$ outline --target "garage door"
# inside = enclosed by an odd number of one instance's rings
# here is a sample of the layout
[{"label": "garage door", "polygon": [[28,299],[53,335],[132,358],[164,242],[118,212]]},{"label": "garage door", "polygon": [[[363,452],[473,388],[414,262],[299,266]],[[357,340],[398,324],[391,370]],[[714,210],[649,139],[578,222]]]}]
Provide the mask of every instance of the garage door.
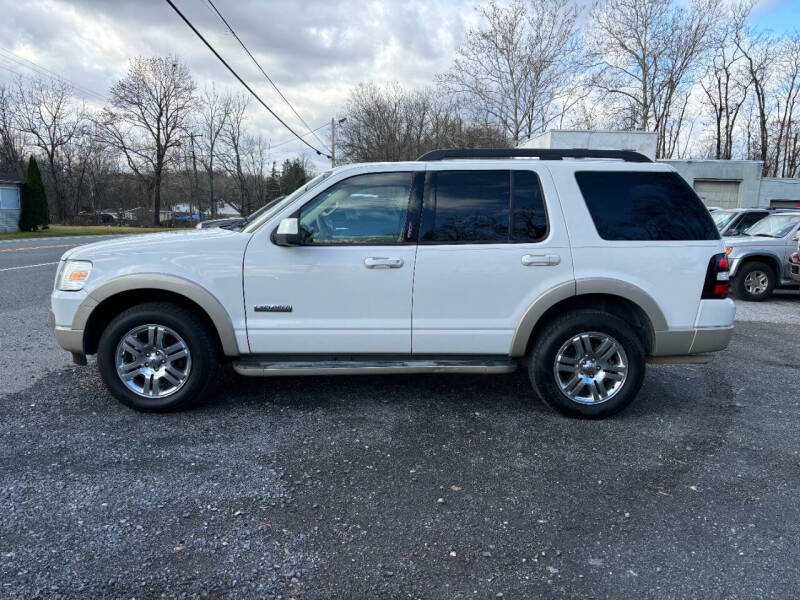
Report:
[{"label": "garage door", "polygon": [[770,200],[770,208],[800,208],[800,200]]},{"label": "garage door", "polygon": [[736,208],[740,206],[740,182],[735,180],[702,180],[694,179],[694,188],[698,194],[707,206],[716,206],[724,208]]}]

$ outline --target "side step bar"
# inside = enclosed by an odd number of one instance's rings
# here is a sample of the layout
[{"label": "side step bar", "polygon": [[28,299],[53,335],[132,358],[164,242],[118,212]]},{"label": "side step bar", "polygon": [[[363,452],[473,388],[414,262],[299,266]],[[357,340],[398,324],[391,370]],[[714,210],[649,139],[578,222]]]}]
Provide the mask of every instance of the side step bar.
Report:
[{"label": "side step bar", "polygon": [[233,368],[240,375],[249,376],[348,375],[450,373],[496,374],[514,372],[517,368],[517,362],[506,358],[463,358],[443,359],[421,358],[346,360],[313,360],[287,359],[279,360],[272,358],[255,359],[251,358],[233,362]]}]

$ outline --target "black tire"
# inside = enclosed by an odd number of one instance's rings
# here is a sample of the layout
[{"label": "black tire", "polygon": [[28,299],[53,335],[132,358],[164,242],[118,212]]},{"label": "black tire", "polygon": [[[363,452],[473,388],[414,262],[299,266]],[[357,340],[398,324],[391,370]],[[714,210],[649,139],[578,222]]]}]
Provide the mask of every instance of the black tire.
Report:
[{"label": "black tire", "polygon": [[[645,352],[643,344],[635,329],[622,319],[609,313],[597,310],[581,309],[561,315],[546,326],[533,342],[529,357],[529,375],[534,390],[545,404],[566,416],[597,419],[614,415],[631,403],[641,388],[645,372]],[[562,347],[581,334],[589,332],[610,336],[621,346],[626,358],[627,373],[617,390],[609,394],[608,399],[592,404],[585,404],[571,398],[562,391],[555,372],[556,358]],[[592,387],[579,387],[578,391],[584,390],[588,394]],[[603,384],[605,389],[605,371],[601,369]],[[616,384],[609,377],[610,387]],[[564,378],[572,377],[567,373]]]},{"label": "black tire", "polygon": [[[772,267],[766,263],[753,261],[744,264],[738,271],[733,283],[733,290],[736,297],[746,301],[762,301],[770,297],[776,285],[776,276]],[[748,291],[745,282],[748,276],[752,274],[758,274],[759,272],[766,276],[767,284],[762,293],[752,293]]]},{"label": "black tire", "polygon": [[[102,379],[112,395],[125,405],[141,411],[160,412],[186,408],[205,395],[215,382],[219,366],[219,356],[215,335],[201,318],[194,313],[178,305],[166,302],[148,302],[129,308],[113,319],[103,332],[98,345],[97,362]],[[183,339],[190,354],[191,364],[184,382],[180,388],[164,397],[144,397],[128,388],[117,373],[116,354],[118,345],[125,335],[136,327],[149,324],[160,325],[171,329]]]}]

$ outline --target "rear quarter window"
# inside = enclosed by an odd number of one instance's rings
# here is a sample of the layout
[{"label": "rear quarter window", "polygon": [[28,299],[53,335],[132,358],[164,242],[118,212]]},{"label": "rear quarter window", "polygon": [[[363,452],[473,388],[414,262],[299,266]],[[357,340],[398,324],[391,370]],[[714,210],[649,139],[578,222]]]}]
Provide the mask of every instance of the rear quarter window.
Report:
[{"label": "rear quarter window", "polygon": [[679,241],[720,239],[718,231],[710,214],[694,191],[679,174],[673,172],[591,171],[580,171],[574,175],[599,235],[605,240],[646,241]]}]

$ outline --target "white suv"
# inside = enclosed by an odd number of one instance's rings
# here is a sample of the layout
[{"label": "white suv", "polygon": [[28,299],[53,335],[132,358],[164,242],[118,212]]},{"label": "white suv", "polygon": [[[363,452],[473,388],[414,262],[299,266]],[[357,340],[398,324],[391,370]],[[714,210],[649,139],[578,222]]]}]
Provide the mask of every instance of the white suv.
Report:
[{"label": "white suv", "polygon": [[669,362],[704,361],[730,342],[735,308],[728,294],[728,266],[723,246],[710,215],[688,184],[670,167],[631,152],[571,150],[440,150],[422,156],[417,162],[352,164],[321,174],[239,230],[214,229],[129,237],[74,248],[62,256],[51,301],[58,343],[84,365],[86,354],[96,354],[99,371],[112,394],[125,404],[143,410],[167,410],[187,405],[212,387],[221,361],[230,361],[238,374],[250,376],[380,373],[505,373],[526,366],[535,392],[551,407],[572,416],[605,417],[625,407],[640,390],[647,360]]}]

